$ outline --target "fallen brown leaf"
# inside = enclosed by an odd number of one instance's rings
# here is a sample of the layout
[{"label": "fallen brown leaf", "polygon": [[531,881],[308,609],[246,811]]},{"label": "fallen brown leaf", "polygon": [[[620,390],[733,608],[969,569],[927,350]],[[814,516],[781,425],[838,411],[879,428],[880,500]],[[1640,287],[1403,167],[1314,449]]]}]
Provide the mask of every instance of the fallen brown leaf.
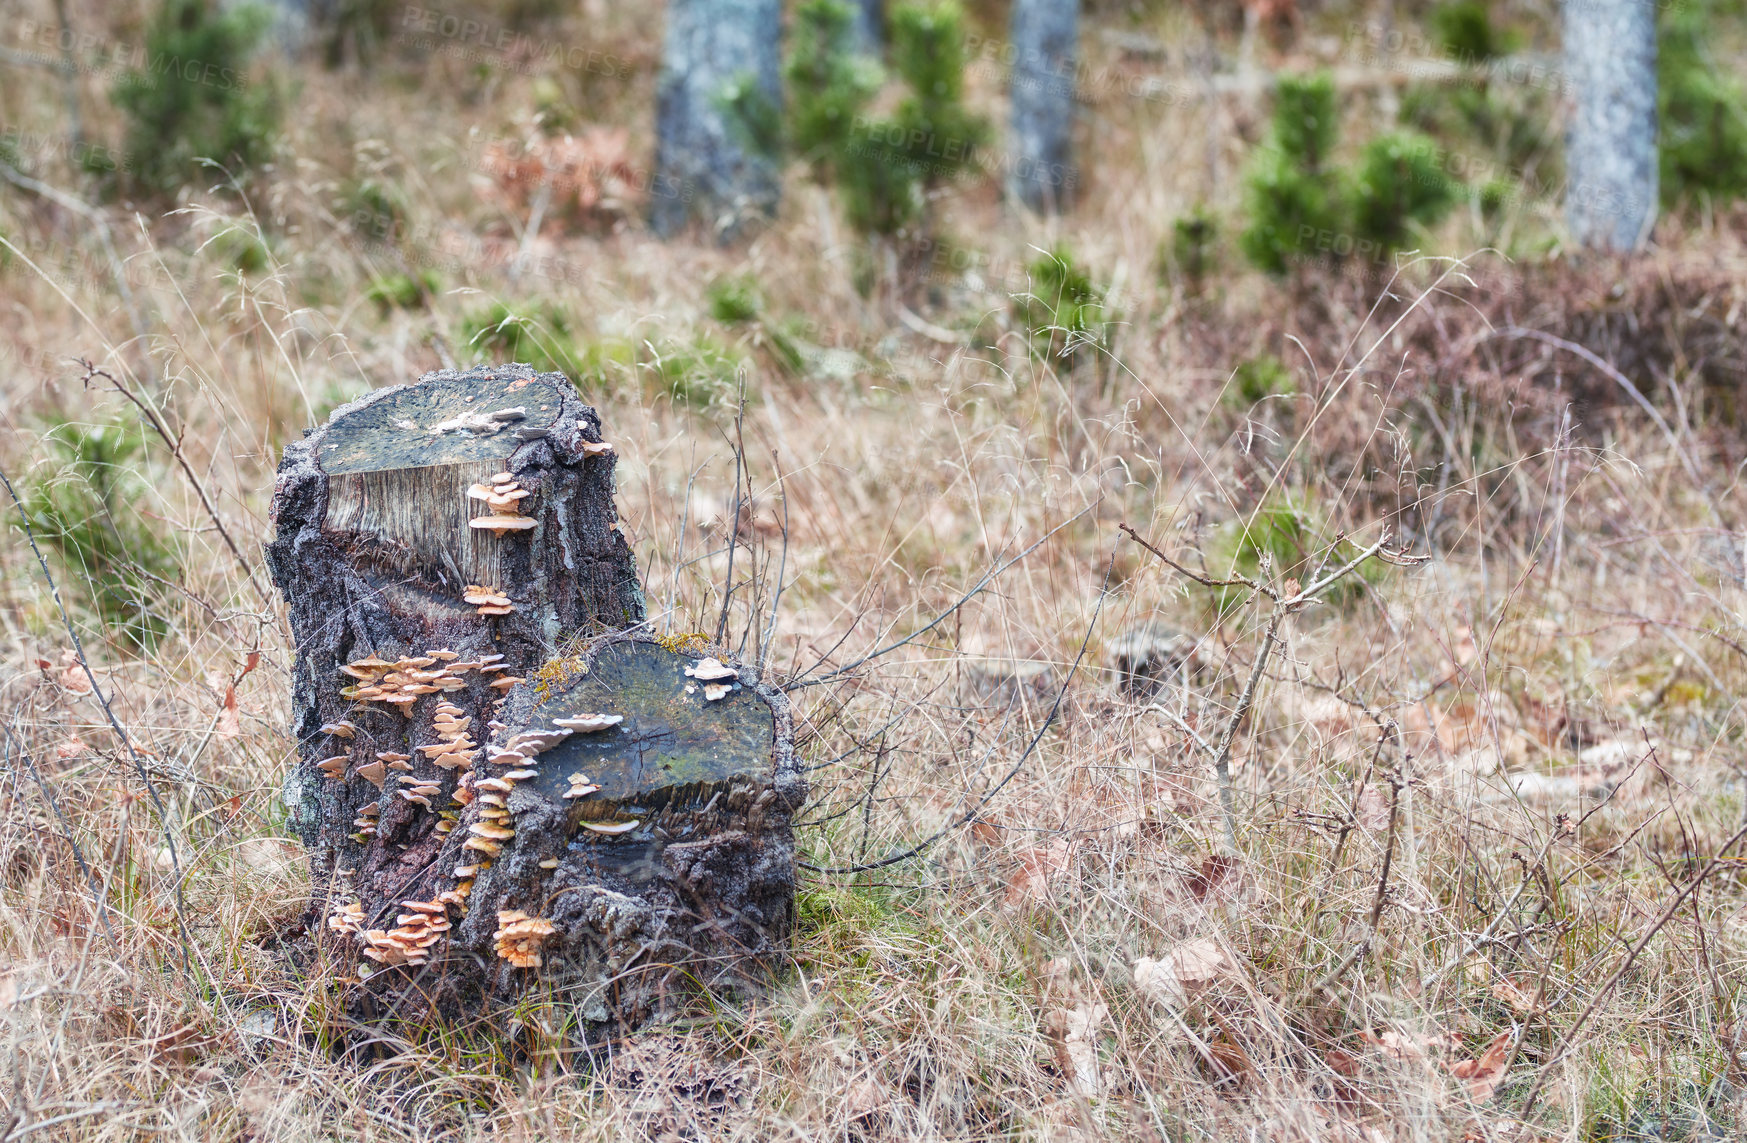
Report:
[{"label": "fallen brown leaf", "polygon": [[1388,799],[1376,785],[1371,785],[1361,792],[1355,804],[1355,819],[1360,829],[1370,832],[1378,832],[1387,828],[1390,816],[1390,809]]},{"label": "fallen brown leaf", "polygon": [[1450,1065],[1449,1070],[1456,1078],[1466,1080],[1470,1097],[1477,1102],[1488,1101],[1503,1081],[1512,1037],[1512,1032],[1505,1032],[1494,1038],[1477,1059],[1460,1061]]}]

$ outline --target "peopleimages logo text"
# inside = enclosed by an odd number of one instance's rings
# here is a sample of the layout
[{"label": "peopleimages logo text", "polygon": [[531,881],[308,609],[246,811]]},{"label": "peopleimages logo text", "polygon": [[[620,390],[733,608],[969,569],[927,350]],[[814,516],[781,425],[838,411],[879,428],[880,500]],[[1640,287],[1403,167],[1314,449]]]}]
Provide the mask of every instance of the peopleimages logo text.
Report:
[{"label": "peopleimages logo text", "polygon": [[425,46],[436,49],[444,42],[484,50],[507,57],[525,57],[529,61],[612,78],[628,75],[634,70],[629,60],[585,46],[554,41],[542,41],[501,23],[494,23],[437,9],[409,5],[404,10],[401,25],[402,38],[419,34],[430,38]]},{"label": "peopleimages logo text", "polygon": [[[241,90],[248,84],[247,76],[233,68],[167,53],[151,54],[143,45],[109,40],[87,33],[64,31],[57,26],[22,19],[15,24],[18,40],[33,47],[56,53],[65,52],[74,58],[74,68],[84,72],[96,72],[129,70],[160,78],[173,77],[189,84],[213,87],[223,90]],[[44,62],[59,63],[58,55]]]}]

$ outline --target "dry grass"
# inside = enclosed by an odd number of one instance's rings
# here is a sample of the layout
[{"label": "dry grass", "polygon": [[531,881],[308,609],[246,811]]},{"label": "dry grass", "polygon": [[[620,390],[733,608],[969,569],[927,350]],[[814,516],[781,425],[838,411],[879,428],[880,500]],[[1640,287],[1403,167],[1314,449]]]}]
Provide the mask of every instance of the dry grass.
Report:
[{"label": "dry grass", "polygon": [[[2,548],[6,766],[0,800],[0,1085],[4,1139],[1081,1138],[1255,1140],[1626,1139],[1626,1123],[1708,1112],[1725,1132],[1740,1120],[1743,899],[1737,852],[1720,850],[1747,816],[1738,702],[1746,678],[1739,427],[1724,422],[1746,270],[1740,216],[1682,229],[1637,267],[1418,262],[1393,282],[1314,276],[1288,290],[1232,270],[1218,297],[1196,302],[1155,284],[1150,255],[1176,213],[1232,187],[1236,132],[1221,176],[1181,157],[1203,150],[1199,108],[1098,102],[1084,208],[1060,222],[1011,222],[985,185],[946,197],[939,226],[1006,268],[1061,240],[1121,296],[1112,344],[1073,367],[1032,354],[1000,287],[946,280],[909,297],[934,324],[980,332],[974,351],[912,334],[885,293],[855,293],[855,245],[798,173],[778,223],[740,250],[656,242],[635,226],[530,244],[573,274],[508,280],[517,224],[468,182],[489,140],[520,137],[530,82],[438,58],[427,73],[310,75],[279,168],[248,199],[201,193],[169,217],[109,210],[138,328],[96,235],[66,210],[13,190],[0,197],[0,229],[19,251],[0,275],[7,320],[4,470],[23,487],[49,478],[45,422],[107,423],[130,414],[117,395],[79,387],[84,355],[163,408],[226,528],[256,558],[278,449],[311,419],[369,387],[409,380],[455,353],[459,320],[489,299],[555,303],[583,342],[684,346],[704,335],[752,354],[743,434],[754,504],[727,623],[731,639],[782,677],[811,681],[948,615],[915,641],[796,695],[815,792],[792,963],[762,998],[710,1000],[592,1060],[567,1050],[562,1010],[537,1001],[485,1031],[388,1030],[372,1059],[334,1055],[334,985],[294,971],[274,946],[309,893],[300,855],[282,828],[290,652],[277,606],[251,588],[161,441],[144,454],[135,512],[174,550],[182,579],[148,592],[166,634],[142,655],[105,636],[80,569],[50,559],[93,666],[168,812],[182,883],[139,772],[94,699],[21,532]],[[1312,559],[1390,531],[1430,561],[1368,573],[1355,589],[1292,617],[1235,745],[1240,857],[1226,855],[1212,774],[1175,721],[1117,690],[1110,646],[1150,618],[1201,638],[1201,671],[1159,701],[1211,737],[1249,673],[1266,613],[1240,591],[1225,605],[1123,537],[1126,521],[1179,561],[1224,572],[1240,528],[1290,500]],[[676,402],[634,365],[610,362],[590,394],[620,451],[620,511],[663,630],[714,630],[721,614],[735,437],[732,397]],[[854,375],[783,376],[754,333],[709,321],[703,287],[728,272],[755,277],[771,315],[804,319],[807,341],[860,355]],[[403,188],[414,238],[397,250],[352,240],[335,188],[368,169]],[[416,249],[462,251],[430,310],[377,312],[364,288]],[[1542,343],[1486,336],[1514,324],[1623,353],[1669,423],[1659,430],[1599,371]],[[1299,392],[1239,408],[1227,380],[1238,362],[1266,350],[1289,361]],[[26,130],[56,131],[57,106],[32,76],[4,74],[0,92]],[[595,93],[603,117],[647,134],[647,73]],[[656,17],[616,12],[595,36],[629,59],[652,58]],[[269,271],[238,275],[210,239],[229,228],[267,236]],[[1454,1073],[1504,1034],[1509,1058],[1496,1091]],[[988,803],[918,858],[859,873],[827,873],[906,849]],[[1439,238],[1457,251],[1482,244],[1461,219]],[[784,586],[774,641],[764,639],[779,568]],[[1613,309],[1658,318],[1638,340]]]}]

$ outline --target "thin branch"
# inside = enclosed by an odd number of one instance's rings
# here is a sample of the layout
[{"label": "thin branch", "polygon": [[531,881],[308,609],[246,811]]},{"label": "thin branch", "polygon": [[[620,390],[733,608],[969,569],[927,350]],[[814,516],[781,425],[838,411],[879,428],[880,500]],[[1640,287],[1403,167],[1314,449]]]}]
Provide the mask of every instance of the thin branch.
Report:
[{"label": "thin branch", "polygon": [[784,690],[791,690],[806,686],[820,685],[849,673],[870,661],[902,647],[926,634],[952,615],[987,587],[997,576],[1035,551],[1056,534],[1093,510],[1100,503],[1096,501],[1048,532],[1037,541],[1011,559],[987,572],[974,586],[951,605],[922,627],[904,638],[870,653],[843,667],[813,680],[796,679],[784,685]]},{"label": "thin branch", "polygon": [[255,569],[244,556],[219,515],[201,480],[188,461],[182,449],[180,435],[172,433],[154,405],[106,371],[83,359],[78,362],[85,371],[82,381],[88,388],[93,378],[101,377],[109,382],[117,392],[136,406],[142,413],[154,431],[164,442],[196,493],[201,505],[251,585],[264,604],[271,607],[271,598],[256,578]]},{"label": "thin branch", "polygon": [[1538,1070],[1535,1079],[1523,1101],[1521,1115],[1525,1117],[1535,1104],[1552,1068],[1565,1059],[1575,1049],[1577,1033],[1583,1028],[1603,1001],[1635,963],[1641,953],[1695,891],[1726,861],[1728,852],[1747,836],[1746,825],[1723,843],[1703,868],[1680,889],[1640,940],[1633,945],[1618,967],[1598,989],[1564,1035],[1559,1048]]},{"label": "thin branch", "polygon": [[1327,989],[1366,954],[1375,939],[1386,899],[1397,833],[1400,793],[1405,784],[1398,773],[1390,778],[1392,792],[1385,853],[1365,936],[1361,939],[1340,963],[1323,976],[1316,986],[1318,990]]},{"label": "thin branch", "polygon": [[184,971],[192,978],[191,940],[186,922],[183,895],[183,874],[168,809],[134,747],[133,740],[123,728],[99,685],[46,560],[37,543],[26,511],[7,474],[0,469],[0,485],[4,486],[15,506],[28,542],[37,560],[73,645],[74,652],[91,688],[91,692],[143,784],[158,820],[170,860],[174,892],[174,906],[177,918]]},{"label": "thin branch", "polygon": [[1103,608],[1115,563],[1114,552],[1105,573],[1093,614],[1078,652],[1065,677],[1044,720],[1016,762],[971,808],[921,842],[904,851],[873,862],[844,867],[819,867],[803,861],[796,864],[813,872],[828,875],[851,875],[890,866],[919,855],[953,831],[971,822],[1022,769],[1055,721],[1067,691],[1085,655]]}]

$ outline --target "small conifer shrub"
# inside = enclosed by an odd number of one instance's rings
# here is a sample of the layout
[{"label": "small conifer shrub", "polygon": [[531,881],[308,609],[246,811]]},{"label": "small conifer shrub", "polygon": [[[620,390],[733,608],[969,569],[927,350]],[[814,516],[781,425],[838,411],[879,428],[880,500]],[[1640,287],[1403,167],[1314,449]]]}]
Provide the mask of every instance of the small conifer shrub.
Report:
[{"label": "small conifer shrub", "polygon": [[129,161],[108,172],[134,193],[167,195],[203,176],[201,160],[218,163],[235,174],[268,161],[281,109],[273,89],[250,78],[250,62],[269,23],[265,11],[255,5],[221,6],[208,0],[164,0],[148,23],[144,37],[144,67],[123,73],[112,89],[111,98],[127,119],[124,149]]}]

